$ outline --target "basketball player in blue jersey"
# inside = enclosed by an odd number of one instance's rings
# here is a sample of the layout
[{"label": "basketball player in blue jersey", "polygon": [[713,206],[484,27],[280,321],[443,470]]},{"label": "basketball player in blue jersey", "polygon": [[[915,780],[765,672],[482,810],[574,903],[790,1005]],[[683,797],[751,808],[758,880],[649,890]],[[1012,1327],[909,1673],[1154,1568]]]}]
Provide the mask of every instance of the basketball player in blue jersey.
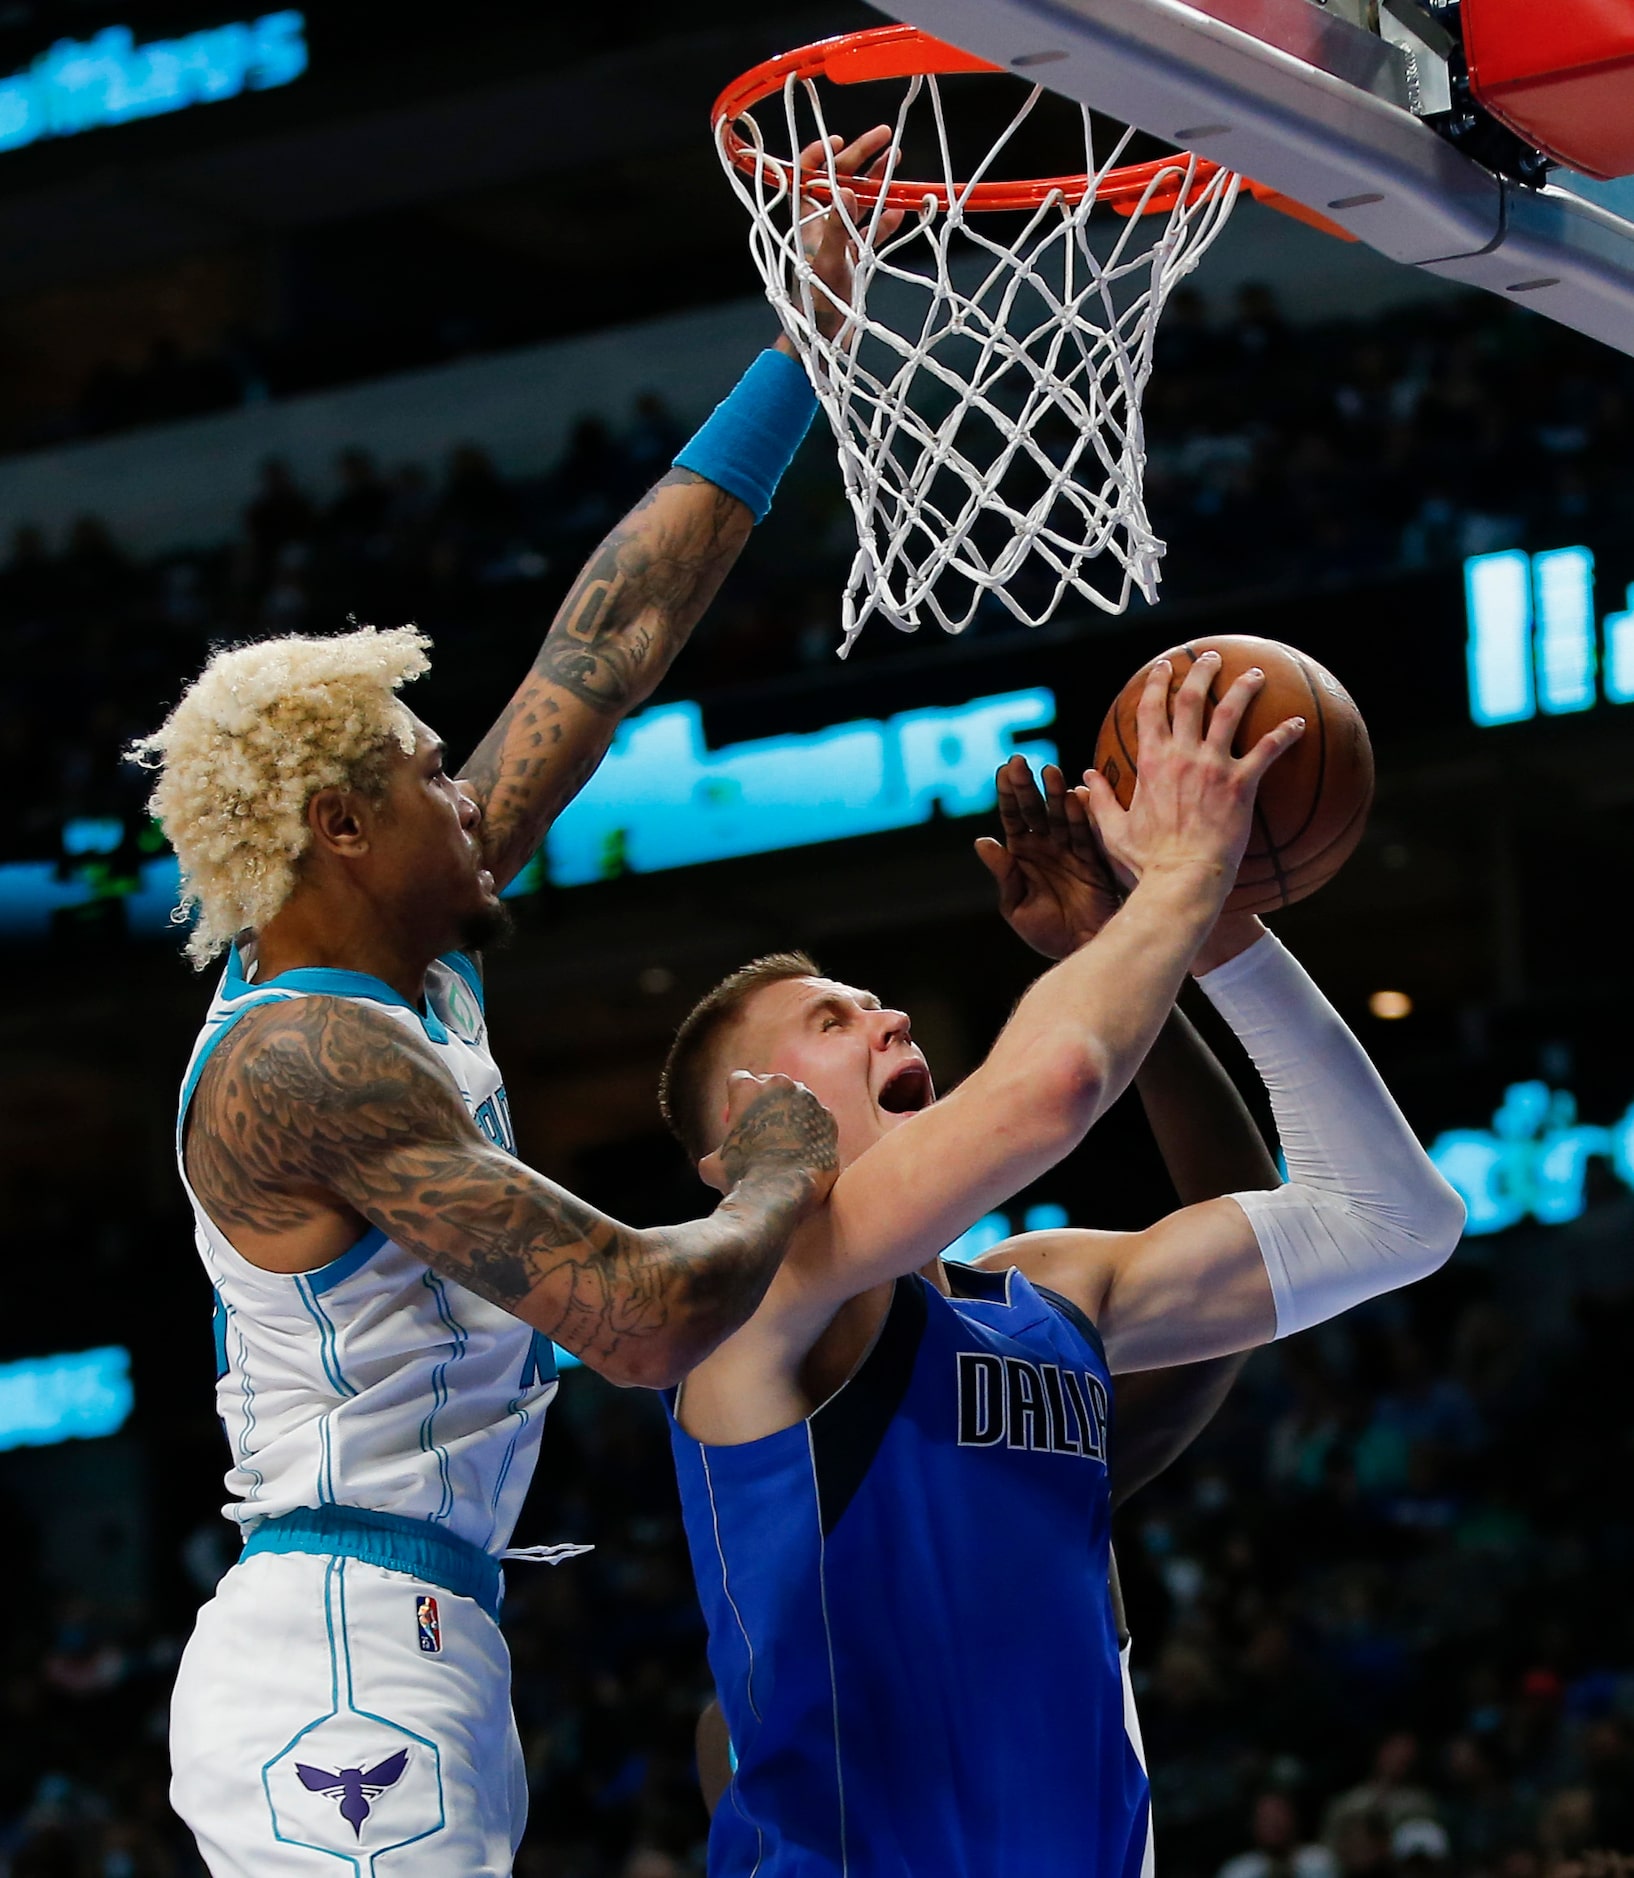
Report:
[{"label": "basketball player in blue jersey", "polygon": [[[1245,844],[1258,776],[1298,732],[1284,724],[1239,760],[1229,747],[1257,675],[1240,678],[1203,728],[1212,658],[1189,673],[1165,718],[1170,671],[1160,662],[1140,704],[1141,781],[1127,813],[1098,776],[1078,795],[1049,782],[1063,822],[1091,816],[1109,857],[1134,884],[1124,904],[1026,993],[983,1065],[940,1102],[903,1014],[790,954],[746,968],[705,999],[679,1033],[663,1085],[667,1114],[715,1184],[729,1063],[802,1077],[837,1117],[842,1171],[825,1209],[803,1225],[757,1313],[688,1376],[671,1402],[683,1509],[710,1636],[710,1662],[739,1764],[711,1825],[710,1870],[777,1877],[1137,1878],[1149,1859],[1148,1788],[1122,1678],[1108,1587],[1112,1375],[1211,1359],[1286,1335],[1438,1268],[1455,1246],[1464,1217],[1356,1042],[1291,957],[1254,919],[1220,915]],[[1131,1078],[1163,1024],[1189,967],[1246,1047],[1272,1098],[1288,1182],[1186,1206],[1143,1233],[1046,1232],[1013,1239],[969,1268],[943,1264],[939,1248],[1070,1151]]]},{"label": "basketball player in blue jersey", "polygon": [[[403,1878],[509,1873],[527,1797],[498,1618],[501,1568],[555,1386],[552,1338],[619,1383],[671,1382],[745,1320],[764,1293],[797,1223],[822,1201],[835,1174],[835,1127],[815,1097],[779,1075],[735,1079],[720,1158],[729,1195],[708,1219],[642,1232],[602,1215],[516,1160],[504,1089],[488,1043],[477,952],[504,924],[499,896],[605,753],[619,721],[657,685],[743,545],[808,426],[816,401],[785,343],[761,356],[656,487],[602,544],[571,590],[529,674],[458,778],[446,768],[440,740],[396,696],[427,665],[425,640],[411,628],[278,640],[220,652],[136,756],[161,771],[151,804],[179,858],[197,964],[226,953],[226,970],[185,1076],[176,1147],[216,1305],[217,1401],[233,1453],[227,1513],[245,1538],[243,1554],[199,1616],[172,1697],[173,1800],[216,1875],[386,1870]],[[853,259],[838,216],[809,222],[817,317],[837,328]],[[835,153],[844,175],[880,158],[884,128]]]},{"label": "basketball player in blue jersey", "polygon": [[[1093,936],[1117,908],[1118,892],[1084,817],[1068,818],[1059,772],[1046,771],[1050,787],[1041,797],[1024,760],[1012,760],[998,774],[998,803],[1004,841],[982,838],[977,850],[1001,884],[1001,912],[1018,935],[1047,958],[1058,959]],[[1212,1050],[1178,1007],[1171,1011],[1133,1082],[1174,1192],[1185,1206],[1237,1191],[1275,1189],[1281,1176],[1254,1119]],[[1120,1376],[1107,1459],[1112,1513],[1170,1465],[1214,1418],[1246,1361],[1245,1352],[1192,1364]],[[718,1699],[711,1699],[698,1720],[696,1748],[700,1792],[711,1816],[730,1783],[735,1755]],[[1109,1590],[1131,1725],[1134,1717],[1129,1638],[1114,1555],[1110,1561]]]}]

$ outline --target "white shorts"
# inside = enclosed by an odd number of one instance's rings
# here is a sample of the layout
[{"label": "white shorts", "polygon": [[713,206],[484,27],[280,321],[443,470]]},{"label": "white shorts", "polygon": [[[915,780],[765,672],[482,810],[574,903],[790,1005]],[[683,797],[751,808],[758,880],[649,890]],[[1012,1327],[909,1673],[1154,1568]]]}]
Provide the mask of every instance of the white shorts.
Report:
[{"label": "white shorts", "polygon": [[212,1878],[334,1878],[340,1858],[363,1877],[409,1878],[507,1878],[526,1819],[526,1776],[510,1702],[510,1659],[501,1631],[476,1602],[398,1572],[349,1558],[285,1552],[253,1556],[232,1567],[201,1611],[180,1665],[171,1708],[172,1804],[195,1836]]}]

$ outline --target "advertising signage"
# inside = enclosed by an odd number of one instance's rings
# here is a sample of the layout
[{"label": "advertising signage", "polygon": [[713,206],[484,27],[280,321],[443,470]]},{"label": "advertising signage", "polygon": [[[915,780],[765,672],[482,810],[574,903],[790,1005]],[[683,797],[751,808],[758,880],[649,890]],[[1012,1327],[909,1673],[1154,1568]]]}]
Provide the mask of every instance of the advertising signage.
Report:
[{"label": "advertising signage", "polygon": [[228,22],[177,36],[139,42],[129,25],[112,24],[83,40],[62,38],[21,69],[0,77],[0,153],[235,98],[248,91],[266,91],[290,85],[309,65],[305,15],[284,9],[246,21]]}]

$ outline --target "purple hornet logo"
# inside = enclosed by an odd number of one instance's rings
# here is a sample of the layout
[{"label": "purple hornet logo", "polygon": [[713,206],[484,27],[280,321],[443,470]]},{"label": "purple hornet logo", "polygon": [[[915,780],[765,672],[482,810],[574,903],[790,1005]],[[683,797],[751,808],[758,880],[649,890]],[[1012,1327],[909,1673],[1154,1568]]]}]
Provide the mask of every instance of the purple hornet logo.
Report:
[{"label": "purple hornet logo", "polygon": [[365,1771],[357,1768],[344,1768],[334,1773],[297,1762],[296,1771],[305,1788],[339,1801],[339,1815],[352,1826],[355,1837],[360,1838],[362,1825],[370,1816],[372,1800],[397,1783],[405,1769],[408,1753],[406,1747]]}]

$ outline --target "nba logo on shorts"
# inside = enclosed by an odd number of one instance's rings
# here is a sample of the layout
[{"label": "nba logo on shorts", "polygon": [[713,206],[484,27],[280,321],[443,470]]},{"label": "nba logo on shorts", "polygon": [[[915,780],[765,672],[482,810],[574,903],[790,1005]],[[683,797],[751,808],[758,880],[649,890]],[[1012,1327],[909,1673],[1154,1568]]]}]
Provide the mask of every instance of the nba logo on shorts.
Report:
[{"label": "nba logo on shorts", "polygon": [[440,1625],[436,1597],[428,1594],[417,1594],[415,1600],[415,1612],[419,1648],[422,1653],[430,1654],[441,1653]]}]

